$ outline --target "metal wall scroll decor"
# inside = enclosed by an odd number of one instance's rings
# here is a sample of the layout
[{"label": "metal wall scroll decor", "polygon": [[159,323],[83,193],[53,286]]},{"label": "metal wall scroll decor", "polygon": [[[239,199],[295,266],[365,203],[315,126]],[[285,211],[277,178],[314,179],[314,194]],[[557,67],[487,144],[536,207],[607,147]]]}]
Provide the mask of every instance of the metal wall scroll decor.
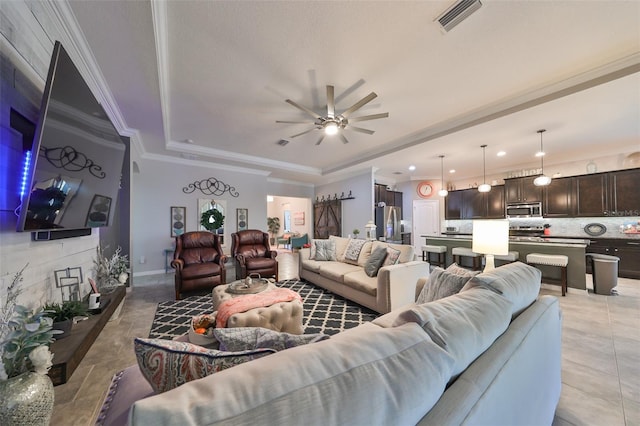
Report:
[{"label": "metal wall scroll decor", "polygon": [[41,153],[51,165],[57,168],[61,168],[68,171],[77,172],[88,169],[91,174],[97,178],[104,179],[106,175],[101,166],[97,165],[94,161],[90,159],[84,154],[78,151],[74,148],[70,146],[51,148],[41,147]]},{"label": "metal wall scroll decor", "polygon": [[352,191],[349,191],[348,195],[345,196],[345,195],[343,191],[339,197],[336,192],[333,196],[333,198],[330,194],[327,196],[316,196],[315,204],[329,202],[347,200],[354,199],[356,198],[352,195]]},{"label": "metal wall scroll decor", "polygon": [[193,193],[196,189],[200,190],[203,194],[208,195],[220,196],[227,192],[233,197],[238,197],[239,195],[235,188],[213,177],[211,177],[198,181],[196,181],[183,188],[183,192],[188,194]]}]

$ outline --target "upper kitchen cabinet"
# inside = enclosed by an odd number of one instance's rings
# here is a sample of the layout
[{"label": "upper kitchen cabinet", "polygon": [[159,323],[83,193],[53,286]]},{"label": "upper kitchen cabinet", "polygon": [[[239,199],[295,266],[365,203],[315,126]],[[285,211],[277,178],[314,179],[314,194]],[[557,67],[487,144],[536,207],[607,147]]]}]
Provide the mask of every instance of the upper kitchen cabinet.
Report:
[{"label": "upper kitchen cabinet", "polygon": [[542,202],[542,194],[541,189],[533,184],[535,177],[527,177],[510,179],[506,179],[504,189],[506,203]]},{"label": "upper kitchen cabinet", "polygon": [[574,203],[573,188],[574,178],[570,177],[566,178],[554,178],[549,185],[543,188],[542,192],[543,196],[543,216],[552,218],[555,217],[572,217],[574,214],[573,207]]},{"label": "upper kitchen cabinet", "polygon": [[505,218],[505,190],[504,186],[500,185],[501,186],[493,186],[490,192],[486,193],[487,203],[487,207],[486,218]]},{"label": "upper kitchen cabinet", "polygon": [[445,219],[474,219],[505,218],[504,187],[500,185],[492,187],[491,191],[487,193],[480,193],[476,188],[456,191],[450,191],[445,200]]},{"label": "upper kitchen cabinet", "polygon": [[459,190],[457,191],[450,191],[445,198],[445,219],[450,220],[458,219],[462,219],[463,195],[464,191]]},{"label": "upper kitchen cabinet", "polygon": [[621,216],[636,216],[640,215],[640,169],[630,169],[608,173],[609,187],[609,198],[610,202],[608,215]]},{"label": "upper kitchen cabinet", "polygon": [[608,207],[607,174],[606,173],[577,176],[575,178],[575,196],[576,206],[575,215],[579,217],[584,217],[595,216],[595,217],[607,215]]}]

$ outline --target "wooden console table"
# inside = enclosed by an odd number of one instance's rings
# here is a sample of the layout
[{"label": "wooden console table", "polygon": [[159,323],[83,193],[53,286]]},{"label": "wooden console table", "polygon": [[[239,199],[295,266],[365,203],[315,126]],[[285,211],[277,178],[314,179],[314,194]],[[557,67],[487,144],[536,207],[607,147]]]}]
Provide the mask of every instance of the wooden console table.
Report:
[{"label": "wooden console table", "polygon": [[66,383],[98,336],[116,309],[122,301],[126,293],[125,287],[121,286],[116,288],[114,292],[107,294],[101,296],[101,303],[102,313],[91,315],[88,319],[74,324],[70,335],[60,340],[57,340],[52,343],[50,349],[55,355],[53,360],[54,364],[48,373],[54,385],[58,385]]}]

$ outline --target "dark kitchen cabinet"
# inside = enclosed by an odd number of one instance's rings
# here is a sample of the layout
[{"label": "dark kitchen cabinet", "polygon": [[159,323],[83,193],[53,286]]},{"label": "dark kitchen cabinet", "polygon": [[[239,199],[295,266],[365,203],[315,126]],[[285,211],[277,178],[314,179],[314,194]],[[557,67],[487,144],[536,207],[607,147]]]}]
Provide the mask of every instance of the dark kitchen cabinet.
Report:
[{"label": "dark kitchen cabinet", "polygon": [[386,185],[380,184],[374,184],[374,202],[376,206],[381,202],[383,202],[388,206],[393,206],[402,207],[403,197],[403,193],[399,191],[392,191],[388,190]]},{"label": "dark kitchen cabinet", "polygon": [[480,193],[476,188],[456,191],[450,191],[445,200],[445,219],[474,219],[505,218],[504,195],[504,188],[502,185],[492,187],[491,191],[487,193]]},{"label": "dark kitchen cabinet", "polygon": [[[640,241],[624,239],[592,239],[586,250],[587,253],[595,253],[609,255],[618,257],[620,260],[618,264],[618,277],[630,278],[635,279],[640,279]],[[591,266],[591,262],[587,262],[587,273],[592,273]]]},{"label": "dark kitchen cabinet", "polygon": [[574,177],[575,183],[575,202],[576,200],[575,216],[580,217],[591,217],[606,216],[608,209],[607,174],[603,173],[599,174],[585,175]]},{"label": "dark kitchen cabinet", "polygon": [[393,191],[393,200],[394,198],[393,206],[402,207],[403,205],[403,193],[399,191]]},{"label": "dark kitchen cabinet", "polygon": [[640,215],[640,169],[625,170],[612,172],[608,172],[609,188],[609,204],[608,215],[619,216],[636,216]]},{"label": "dark kitchen cabinet", "polygon": [[559,178],[553,179],[549,185],[543,188],[543,216],[551,218],[556,217],[573,217],[574,213],[573,209],[574,205],[573,196],[574,192],[573,190],[574,178],[570,177],[566,178]]},{"label": "dark kitchen cabinet", "polygon": [[462,219],[480,219],[485,217],[487,209],[485,193],[481,193],[476,189],[469,189],[467,190],[463,190],[463,202],[462,204],[463,208]]},{"label": "dark kitchen cabinet", "polygon": [[462,219],[463,197],[463,190],[456,191],[450,191],[445,198],[445,219],[449,220]]},{"label": "dark kitchen cabinet", "polygon": [[492,219],[497,218],[505,218],[505,195],[504,186],[500,185],[498,186],[494,186],[489,193],[486,193],[487,201],[487,211],[485,216]]},{"label": "dark kitchen cabinet", "polygon": [[542,195],[540,187],[535,186],[533,181],[536,177],[524,177],[522,178],[506,179],[504,189],[506,203],[514,203],[537,202],[542,201]]}]

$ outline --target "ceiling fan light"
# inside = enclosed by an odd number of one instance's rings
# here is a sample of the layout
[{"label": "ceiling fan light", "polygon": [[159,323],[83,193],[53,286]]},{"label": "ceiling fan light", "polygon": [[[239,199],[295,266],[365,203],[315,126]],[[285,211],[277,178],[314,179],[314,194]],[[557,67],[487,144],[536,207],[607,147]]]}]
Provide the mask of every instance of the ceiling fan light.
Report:
[{"label": "ceiling fan light", "polygon": [[491,185],[486,183],[484,183],[478,186],[478,191],[483,193],[486,192],[490,192],[491,190]]},{"label": "ceiling fan light", "polygon": [[335,122],[329,122],[324,125],[325,134],[330,135],[334,135],[338,133],[338,124]]},{"label": "ceiling fan light", "polygon": [[448,191],[446,189],[442,189],[438,191],[438,195],[442,197],[446,197],[448,195]]},{"label": "ceiling fan light", "polygon": [[549,185],[552,179],[551,177],[544,175],[540,175],[534,179],[534,185],[537,186],[544,186]]}]

